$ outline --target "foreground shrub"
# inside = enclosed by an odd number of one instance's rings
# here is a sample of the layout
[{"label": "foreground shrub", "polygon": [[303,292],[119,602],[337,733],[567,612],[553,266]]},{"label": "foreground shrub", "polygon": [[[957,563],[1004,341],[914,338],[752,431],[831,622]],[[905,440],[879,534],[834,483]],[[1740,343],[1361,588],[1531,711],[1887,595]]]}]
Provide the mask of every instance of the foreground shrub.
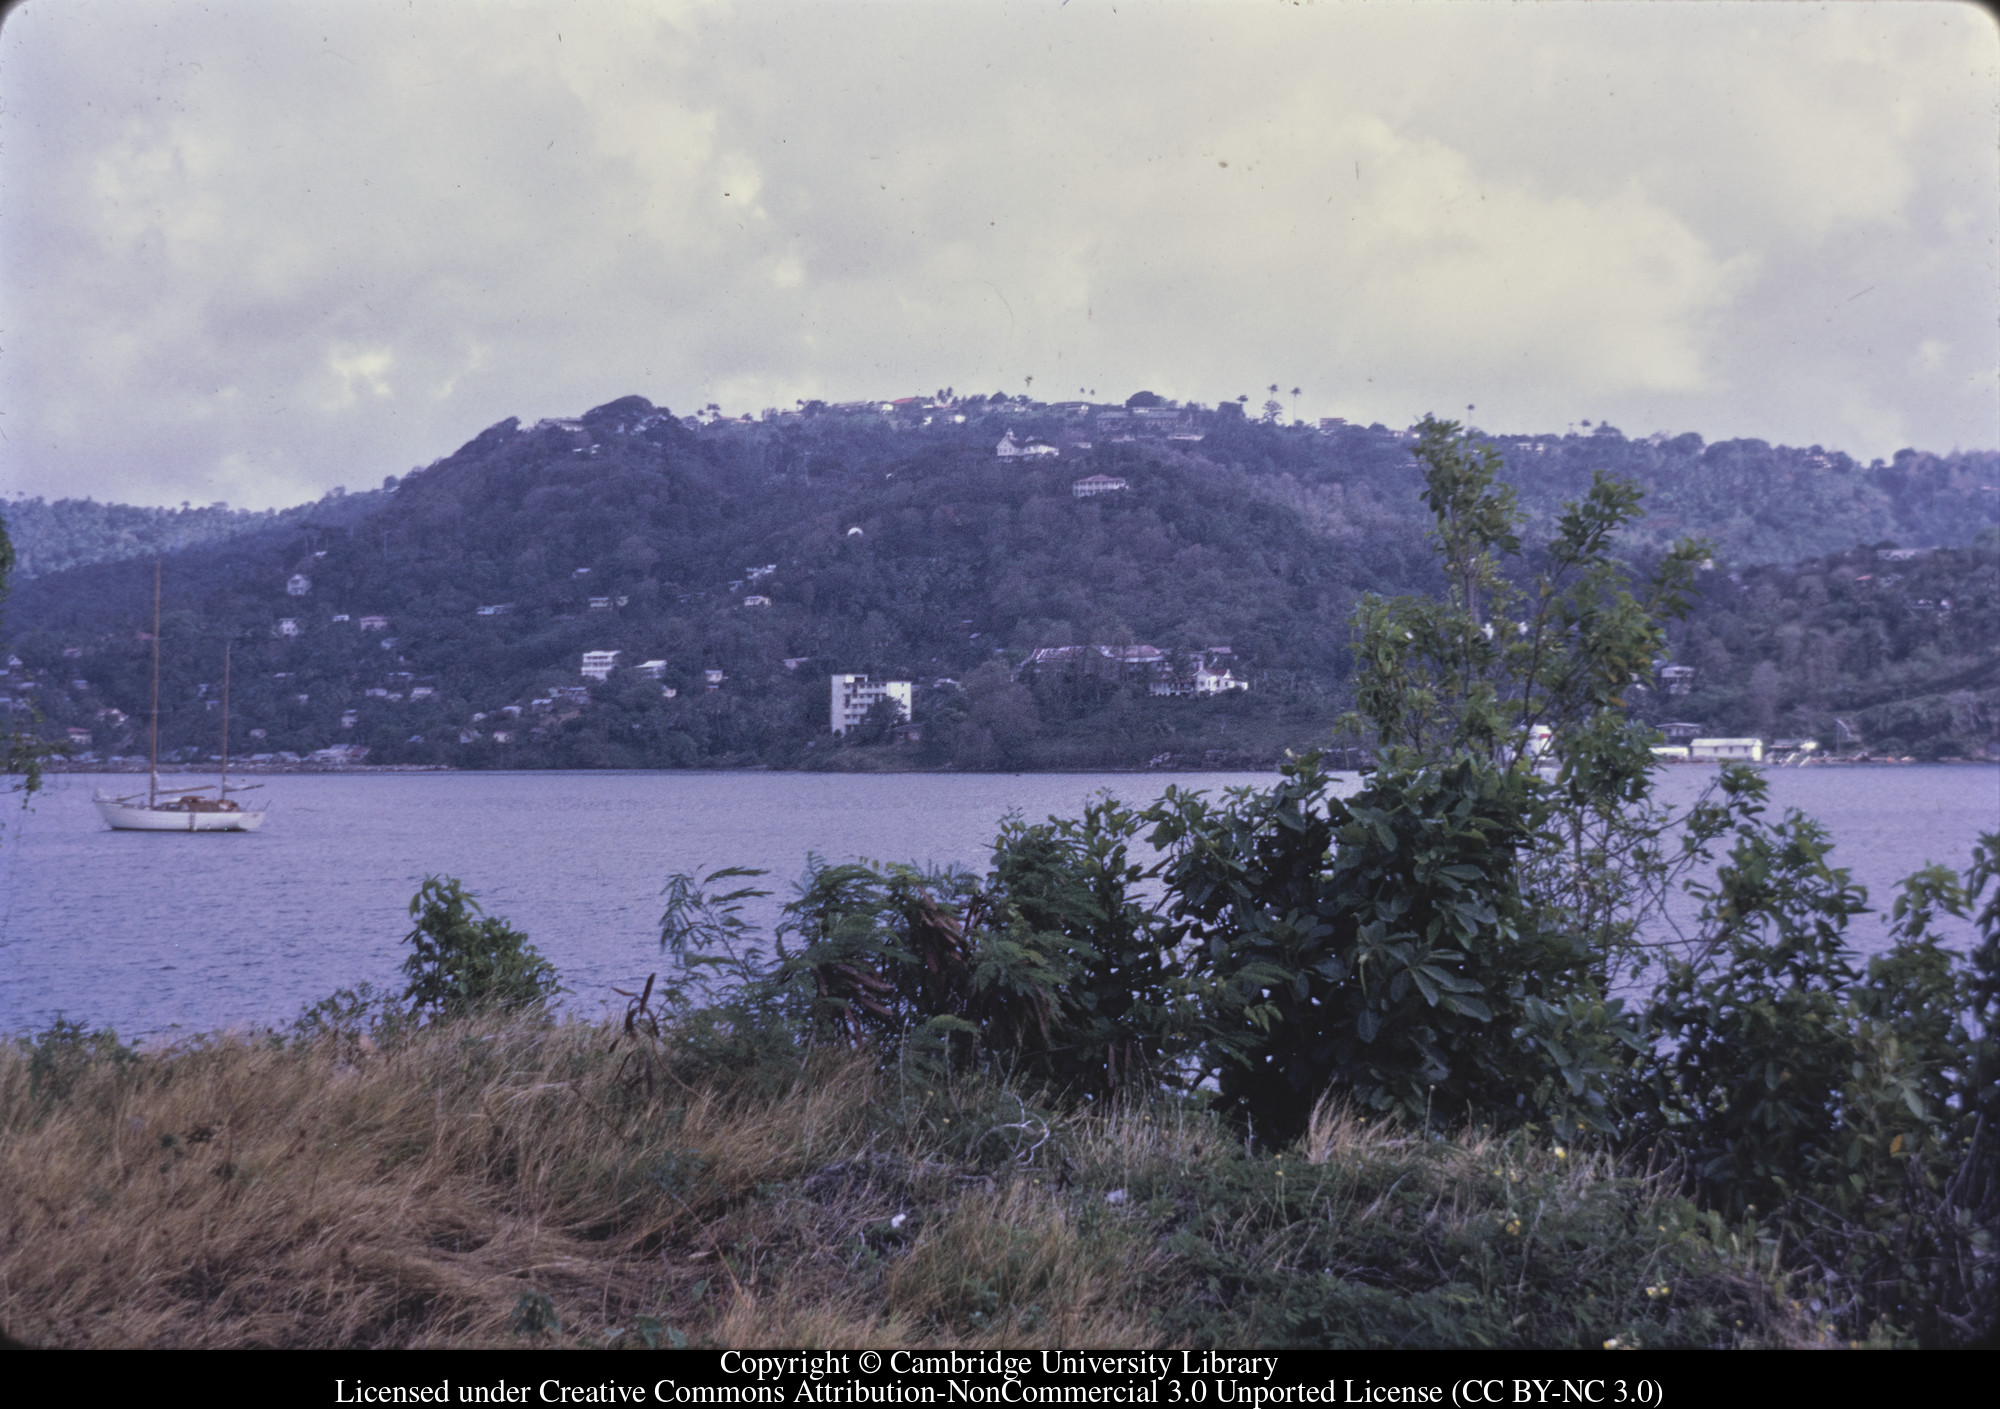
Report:
[{"label": "foreground shrub", "polygon": [[1088,807],[1082,820],[1003,824],[989,877],[866,864],[811,865],[772,936],[759,935],[741,918],[743,904],[769,893],[752,888],[718,889],[763,874],[735,869],[670,879],[661,943],[684,970],[709,976],[706,985],[671,985],[666,1002],[686,1008],[679,1020],[786,1034],[809,1046],[834,1042],[871,1049],[892,1062],[913,1055],[954,1068],[990,1061],[1025,1082],[1081,1100],[1152,1091],[1175,1078],[1196,1034],[1191,996],[1159,915],[1132,895],[1144,873],[1128,856],[1143,819],[1108,799]]},{"label": "foreground shrub", "polygon": [[17,1039],[15,1046],[25,1057],[28,1094],[46,1104],[71,1098],[80,1080],[95,1067],[123,1068],[137,1059],[137,1050],[120,1042],[114,1030],[109,1028],[93,1029],[59,1015],[47,1030],[32,1037]]},{"label": "foreground shrub", "polygon": [[478,918],[481,909],[454,878],[430,876],[409,904],[417,924],[405,939],[414,951],[403,967],[411,980],[404,997],[416,1015],[459,1016],[488,1009],[509,1010],[539,1005],[560,991],[556,971],[527,941],[526,937],[498,918]]},{"label": "foreground shrub", "polygon": [[[1731,1214],[1756,1214],[1788,1232],[1795,1257],[1836,1290],[1843,1321],[1929,1346],[1974,1345],[2000,1324],[2000,1147],[1993,1121],[2000,1090],[1994,974],[2000,943],[2000,896],[1979,904],[2000,863],[2000,835],[1982,837],[1963,882],[1943,867],[1909,877],[1892,911],[1894,943],[1860,970],[1846,949],[1846,922],[1865,907],[1865,895],[1827,860],[1831,842],[1813,822],[1794,813],[1770,828],[1757,824],[1763,790],[1744,785],[1732,849],[1707,899],[1694,952],[1671,963],[1650,1011],[1660,1040],[1634,1074],[1646,1087],[1634,1102],[1633,1139],[1675,1152],[1706,1202]],[[1930,929],[1938,910],[1966,918],[1976,907],[1979,938],[1970,957],[1947,952]]]},{"label": "foreground shrub", "polygon": [[1572,1131],[1582,1122],[1602,1128],[1618,1042],[1635,1040],[1618,1001],[1605,998],[1602,957],[1578,936],[1548,929],[1525,903],[1517,879],[1518,852],[1530,842],[1541,805],[1524,775],[1468,757],[1439,767],[1384,767],[1351,798],[1337,799],[1316,757],[1294,763],[1271,792],[1239,791],[1222,808],[1172,791],[1154,811],[1154,843],[1172,851],[1163,871],[1192,974],[1205,1001],[1206,1067],[1217,1076],[1221,1103],[1275,1148],[1304,1134],[1312,1108],[1329,1088],[1409,1120],[1539,1121]]}]

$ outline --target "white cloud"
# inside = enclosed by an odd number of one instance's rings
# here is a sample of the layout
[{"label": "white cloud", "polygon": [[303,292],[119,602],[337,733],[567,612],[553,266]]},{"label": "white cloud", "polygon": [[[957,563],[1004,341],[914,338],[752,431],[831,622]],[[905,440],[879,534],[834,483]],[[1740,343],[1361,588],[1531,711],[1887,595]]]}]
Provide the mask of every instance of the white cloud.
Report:
[{"label": "white cloud", "polygon": [[325,367],[338,384],[331,397],[321,403],[327,410],[343,410],[353,406],[362,399],[360,393],[364,390],[376,399],[387,398],[393,394],[386,375],[395,361],[393,350],[386,348],[363,350],[336,348],[328,351]]},{"label": "white cloud", "polygon": [[1154,390],[1211,400],[1278,380],[1306,387],[1301,410],[1395,421],[1474,400],[1492,429],[1551,429],[1575,419],[1830,443],[1877,455],[1903,443],[2000,443],[2000,276],[1990,93],[2000,74],[1992,22],[1958,5],[1043,6],[167,4],[173,22],[134,25],[135,0],[18,9],[0,33],[0,325],[36,355],[0,360],[0,482],[10,489],[166,501],[288,502],[434,458],[501,416],[565,414],[635,390],[678,407],[720,399],[733,410],[928,388]]}]

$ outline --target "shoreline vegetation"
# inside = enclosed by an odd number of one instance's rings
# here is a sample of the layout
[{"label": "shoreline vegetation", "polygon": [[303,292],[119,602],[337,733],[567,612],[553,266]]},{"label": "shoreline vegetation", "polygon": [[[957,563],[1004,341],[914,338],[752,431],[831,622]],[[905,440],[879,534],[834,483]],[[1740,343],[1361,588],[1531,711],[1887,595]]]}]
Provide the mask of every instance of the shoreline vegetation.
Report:
[{"label": "shoreline vegetation", "polygon": [[[1846,928],[1870,906],[1811,817],[1770,814],[1766,779],[1738,763],[1680,812],[1652,797],[1655,733],[1625,706],[1710,550],[1684,540],[1635,585],[1607,547],[1639,510],[1636,487],[1598,476],[1527,567],[1496,451],[1430,418],[1417,439],[1444,593],[1357,605],[1355,709],[1337,736],[1372,740],[1360,787],[1337,794],[1326,754],[1290,758],[1270,786],[1166,793],[1142,813],[1102,798],[1074,818],[1002,822],[988,873],[816,860],[768,932],[749,921],[764,873],[737,868],[668,878],[659,971],[608,1025],[554,1020],[560,977],[522,934],[437,876],[412,901],[405,991],[340,990],[278,1032],[199,1038],[151,1055],[67,1019],[0,1052],[0,1327],[22,1343],[70,1346],[1076,1346],[1564,1347],[1965,1346],[1991,1341],[2000,1318],[2000,833],[1981,836],[1963,875],[1932,865],[1905,879],[1890,907],[1892,944],[1861,963]],[[1646,928],[1681,893],[1699,914],[1668,939]],[[1933,922],[1947,913],[1975,927],[1969,953],[1943,948]]]}]

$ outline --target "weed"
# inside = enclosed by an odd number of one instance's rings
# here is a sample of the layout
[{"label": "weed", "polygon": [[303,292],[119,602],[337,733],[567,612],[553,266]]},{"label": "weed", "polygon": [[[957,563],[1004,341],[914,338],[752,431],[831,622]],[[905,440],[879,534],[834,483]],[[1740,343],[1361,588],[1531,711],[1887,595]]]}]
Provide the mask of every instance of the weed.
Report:
[{"label": "weed", "polygon": [[92,1029],[58,1014],[48,1029],[29,1038],[17,1039],[17,1046],[27,1056],[26,1071],[30,1095],[44,1102],[57,1103],[69,1097],[90,1070],[106,1064],[115,1071],[139,1060],[137,1050],[120,1042],[112,1028]]}]

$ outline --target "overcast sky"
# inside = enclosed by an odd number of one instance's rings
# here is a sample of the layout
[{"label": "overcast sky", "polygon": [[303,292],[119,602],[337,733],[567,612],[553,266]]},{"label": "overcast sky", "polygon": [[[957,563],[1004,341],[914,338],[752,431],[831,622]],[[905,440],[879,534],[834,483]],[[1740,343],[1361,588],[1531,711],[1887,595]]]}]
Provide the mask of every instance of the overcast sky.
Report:
[{"label": "overcast sky", "polygon": [[687,413],[955,389],[1119,399],[1140,388],[1204,402],[1300,386],[1299,412],[1403,425],[1433,409],[1498,432],[1561,431],[1576,421],[1837,447],[1861,457],[2000,445],[2000,38],[1985,11],[1956,3],[1101,3],[745,4],[26,0],[0,29],[0,492],[161,503],[288,504],[433,461],[499,418],[568,415],[633,392]]}]

